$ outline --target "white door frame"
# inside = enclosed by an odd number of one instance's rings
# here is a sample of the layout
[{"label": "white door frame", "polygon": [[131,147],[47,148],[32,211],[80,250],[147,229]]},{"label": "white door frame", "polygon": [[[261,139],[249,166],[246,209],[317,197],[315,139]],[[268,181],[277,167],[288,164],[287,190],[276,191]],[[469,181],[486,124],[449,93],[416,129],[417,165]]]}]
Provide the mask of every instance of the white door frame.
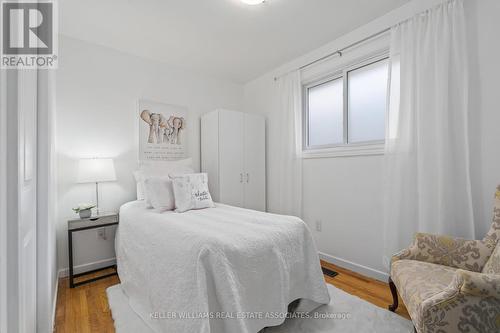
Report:
[{"label": "white door frame", "polygon": [[18,148],[19,144],[18,121],[19,116],[18,111],[18,70],[10,70],[3,73],[3,109],[2,116],[5,116],[5,131],[2,132],[6,140],[2,140],[5,157],[2,164],[3,178],[4,183],[3,190],[4,199],[2,203],[5,209],[2,210],[2,214],[5,218],[3,238],[4,270],[2,270],[2,288],[5,288],[5,295],[1,302],[4,302],[2,313],[2,328],[7,332],[19,332],[19,300],[18,265],[19,261],[18,236],[19,232],[18,228],[19,216],[19,152]]},{"label": "white door frame", "polygon": [[37,106],[38,94],[37,77],[38,72],[34,70],[18,70],[18,124],[19,128],[18,159],[19,163],[18,174],[18,184],[19,198],[18,205],[19,213],[17,223],[17,248],[18,268],[17,272],[19,305],[17,315],[19,319],[19,333],[35,333],[37,311],[36,307],[37,291],[36,275],[37,271],[37,153]]},{"label": "white door frame", "polygon": [[37,145],[38,158],[37,163],[37,220],[37,333],[48,333],[53,331],[53,319],[57,288],[57,272],[55,268],[55,261],[56,251],[55,247],[54,212],[55,193],[54,174],[54,163],[53,159],[54,153],[54,102],[52,93],[54,88],[54,71],[38,70],[38,89],[37,100],[38,104]]},{"label": "white door frame", "polygon": [[7,167],[6,163],[7,159],[6,128],[7,130],[6,117],[6,79],[5,75],[6,73],[3,69],[0,73],[0,155],[0,296],[0,333],[7,333],[7,298],[6,294],[7,290],[7,263],[6,259],[7,249],[6,241],[7,205],[6,201],[7,197],[6,180],[7,182]]}]

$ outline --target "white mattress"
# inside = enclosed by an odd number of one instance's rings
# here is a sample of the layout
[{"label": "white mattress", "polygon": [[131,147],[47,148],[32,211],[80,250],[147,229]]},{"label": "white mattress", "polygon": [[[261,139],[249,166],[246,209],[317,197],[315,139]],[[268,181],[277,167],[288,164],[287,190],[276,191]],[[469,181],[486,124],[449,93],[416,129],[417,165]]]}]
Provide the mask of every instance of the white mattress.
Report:
[{"label": "white mattress", "polygon": [[[286,313],[289,304],[296,299],[311,300],[310,304],[328,304],[330,299],[319,264],[318,254],[306,223],[295,217],[270,214],[218,204],[213,208],[181,213],[170,212],[160,213],[145,208],[143,202],[135,201],[123,205],[120,210],[120,225],[118,229],[116,247],[118,270],[123,290],[128,297],[130,307],[156,332],[170,332],[255,333],[265,327],[278,325],[284,321],[280,313]],[[218,315],[225,319],[216,319]]]}]

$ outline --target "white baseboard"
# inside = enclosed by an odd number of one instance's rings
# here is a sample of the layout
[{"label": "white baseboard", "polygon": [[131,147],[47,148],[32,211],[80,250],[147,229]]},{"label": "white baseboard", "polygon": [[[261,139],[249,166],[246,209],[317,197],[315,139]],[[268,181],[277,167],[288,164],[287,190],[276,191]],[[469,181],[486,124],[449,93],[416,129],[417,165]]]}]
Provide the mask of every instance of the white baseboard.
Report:
[{"label": "white baseboard", "polygon": [[51,325],[52,331],[50,332],[54,332],[55,330],[55,320],[57,304],[58,291],[59,279],[60,275],[60,271],[58,271],[56,275],[56,280],[55,289],[53,297],[52,314]]},{"label": "white baseboard", "polygon": [[[74,267],[74,274],[78,274],[87,271],[89,271],[97,269],[111,265],[116,264],[116,258],[108,258],[110,259],[105,259],[103,260],[85,264],[79,265]],[[59,270],[58,274],[59,278],[61,278],[69,276],[69,268],[63,268]]]},{"label": "white baseboard", "polygon": [[366,266],[362,265],[340,258],[330,255],[325,253],[319,252],[319,258],[325,261],[350,270],[355,272],[375,279],[386,283],[389,277],[389,274]]}]

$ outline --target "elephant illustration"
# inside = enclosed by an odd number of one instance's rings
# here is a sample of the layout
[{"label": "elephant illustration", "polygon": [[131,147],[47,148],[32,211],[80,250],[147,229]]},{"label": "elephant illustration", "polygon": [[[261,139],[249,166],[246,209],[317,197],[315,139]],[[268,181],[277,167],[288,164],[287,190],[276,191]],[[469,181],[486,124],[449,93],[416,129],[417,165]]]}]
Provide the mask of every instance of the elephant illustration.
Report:
[{"label": "elephant illustration", "polygon": [[163,143],[164,137],[165,128],[168,126],[166,118],[162,114],[156,113],[152,113],[148,110],[142,110],[140,117],[150,126],[150,130],[148,139],[148,143]]},{"label": "elephant illustration", "polygon": [[183,117],[177,117],[172,115],[168,120],[166,123],[167,123],[167,127],[165,133],[165,138],[172,144],[181,144],[180,139],[180,131],[184,129],[185,127],[185,121]]}]

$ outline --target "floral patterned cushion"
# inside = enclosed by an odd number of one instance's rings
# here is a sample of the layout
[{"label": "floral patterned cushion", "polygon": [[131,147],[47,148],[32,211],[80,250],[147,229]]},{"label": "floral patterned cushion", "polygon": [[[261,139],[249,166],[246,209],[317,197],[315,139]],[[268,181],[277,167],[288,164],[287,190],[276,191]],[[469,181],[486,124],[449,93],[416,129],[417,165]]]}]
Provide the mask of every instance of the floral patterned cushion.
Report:
[{"label": "floral patterned cushion", "polygon": [[498,242],[496,247],[493,253],[484,267],[482,272],[488,274],[499,274],[500,276],[500,242]]},{"label": "floral patterned cushion", "polygon": [[422,303],[426,300],[446,289],[453,280],[457,269],[436,264],[413,260],[399,260],[392,263],[391,268],[391,277],[398,290],[403,301],[406,306],[415,326],[419,327],[423,319],[422,308]]}]

